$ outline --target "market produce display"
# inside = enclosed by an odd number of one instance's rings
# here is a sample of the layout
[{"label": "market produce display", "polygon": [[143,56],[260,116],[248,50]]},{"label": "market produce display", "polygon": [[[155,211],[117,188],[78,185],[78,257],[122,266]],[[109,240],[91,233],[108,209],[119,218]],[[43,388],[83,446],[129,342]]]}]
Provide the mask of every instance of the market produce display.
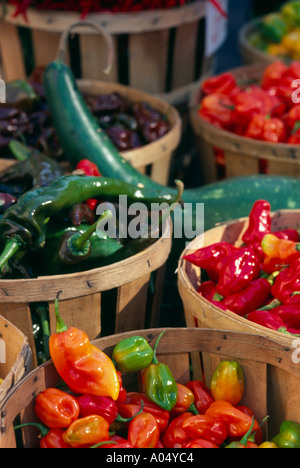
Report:
[{"label": "market produce display", "polygon": [[289,1],[284,3],[279,10],[268,14],[258,19],[255,23],[251,32],[249,32],[247,39],[249,43],[256,48],[272,56],[284,59],[285,61],[298,60],[300,57],[299,40],[300,36],[300,1]]},{"label": "market produce display", "polygon": [[198,292],[201,296],[216,306],[224,310],[228,310],[248,320],[273,330],[292,335],[300,335],[299,292],[299,269],[300,263],[299,240],[299,233],[298,229],[288,228],[275,232],[271,232],[271,207],[269,202],[265,200],[257,200],[254,204],[250,213],[248,226],[242,237],[243,244],[239,246],[223,241],[211,244],[183,257],[187,261],[201,268],[203,276]]},{"label": "market produce display", "polygon": [[[93,346],[81,330],[66,326],[59,314],[58,297],[56,303],[57,331],[50,337],[50,348],[54,366],[66,385],[64,389],[47,388],[35,397],[34,411],[38,420],[15,426],[15,431],[32,424],[40,433],[39,448],[222,448],[293,448],[299,446],[299,424],[293,421],[284,421],[273,440],[264,440],[262,427],[267,417],[258,422],[252,409],[240,403],[245,389],[244,373],[241,365],[235,361],[221,361],[215,369],[209,385],[199,380],[191,380],[183,384],[177,383],[170,368],[157,359],[156,352],[159,342],[164,339],[165,330],[157,338],[153,351],[144,338],[137,335],[120,342],[114,347],[111,360],[104,352]],[[123,384],[124,374],[137,372],[141,376],[142,388],[135,391],[127,391]]]}]

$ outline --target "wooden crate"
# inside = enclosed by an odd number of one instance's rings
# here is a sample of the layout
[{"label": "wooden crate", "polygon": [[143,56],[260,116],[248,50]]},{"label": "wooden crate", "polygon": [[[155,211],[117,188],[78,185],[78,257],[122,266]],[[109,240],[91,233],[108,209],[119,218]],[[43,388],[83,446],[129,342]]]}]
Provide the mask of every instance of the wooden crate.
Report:
[{"label": "wooden crate", "polygon": [[[224,152],[225,164],[225,177],[231,177],[255,174],[259,174],[259,166],[261,158],[267,161],[269,174],[276,175],[300,177],[300,146],[283,143],[271,143],[244,137],[218,128],[198,116],[197,110],[202,97],[200,87],[190,96],[190,118],[195,137],[195,141],[200,159],[204,178],[206,183],[209,183],[218,180],[218,174],[215,153],[216,147],[220,149]],[[237,80],[249,82],[259,82],[266,64],[256,64],[241,67],[231,70]]]},{"label": "wooden crate", "polygon": [[[142,173],[146,173],[155,181],[164,185],[168,185],[170,176],[170,171],[173,155],[180,142],[182,125],[179,113],[175,107],[160,98],[134,88],[116,83],[112,83],[90,80],[77,80],[78,86],[82,93],[94,96],[111,93],[115,92],[128,99],[133,103],[146,102],[162,115],[169,122],[170,128],[167,134],[157,140],[142,147],[127,151],[121,153],[123,157],[129,161],[132,165]],[[0,158],[0,171],[11,165],[15,161]]]},{"label": "wooden crate", "polygon": [[8,393],[27,373],[31,371],[31,361],[32,353],[25,335],[10,322],[0,315],[0,377],[3,381],[0,386],[0,403],[4,400]]},{"label": "wooden crate", "polygon": [[[33,351],[33,363],[37,366],[30,305],[41,302],[48,303],[50,316],[50,328],[51,334],[55,329],[54,303],[57,294],[61,289],[60,308],[63,319],[70,325],[83,329],[91,340],[100,337],[102,329],[101,322],[105,312],[105,320],[113,324],[116,333],[146,327],[148,321],[151,326],[156,326],[159,315],[164,278],[165,265],[171,249],[172,239],[170,224],[165,222],[166,225],[161,237],[145,250],[114,264],[77,273],[16,280],[0,279],[0,314],[7,318],[25,334]],[[108,292],[115,292],[116,300],[108,303],[103,311],[102,304]]]},{"label": "wooden crate", "polygon": [[[292,379],[299,390],[300,367],[292,361],[292,350],[277,342],[264,337],[260,337],[250,334],[218,330],[190,328],[167,328],[165,334],[161,340],[157,349],[157,356],[159,361],[168,364],[177,382],[184,384],[191,379],[197,379],[204,380],[209,385],[212,373],[219,361],[223,359],[237,360],[242,366],[245,377],[245,392],[241,403],[247,405],[252,408],[258,421],[262,421],[268,413],[269,417],[262,427],[265,438],[270,438],[278,433],[280,424],[284,419],[291,419],[300,422],[299,406],[299,391],[273,399],[273,389],[278,385],[279,377],[270,382],[269,377],[270,369],[282,371],[287,379]],[[13,425],[14,420],[19,414],[23,423],[37,421],[33,409],[35,397],[46,388],[57,385],[60,379],[52,362],[48,362],[33,371],[19,384],[10,393],[5,401],[1,406],[0,415],[1,419],[0,448],[16,448],[16,443]],[[153,347],[162,329],[150,329],[124,333],[99,339],[93,343],[111,357],[113,347],[121,340],[137,334],[144,336]],[[29,427],[23,431],[24,448],[39,448],[38,434],[35,428]],[[132,381],[132,373],[130,377],[130,387],[126,374],[122,375],[124,387],[130,391],[138,390],[137,381]]]},{"label": "wooden crate", "polygon": [[[183,96],[187,97],[191,85],[203,76],[211,73],[215,64],[214,56],[204,57],[205,17],[205,0],[198,0],[188,5],[164,10],[152,10],[132,13],[102,14],[88,15],[86,19],[103,25],[113,37],[116,61],[109,76],[104,78],[102,72],[105,61],[106,53],[102,38],[89,29],[83,30],[75,39],[75,44],[70,53],[71,61],[77,65],[78,76],[86,79],[105,80],[117,82],[156,94],[166,94],[172,102]],[[20,15],[13,19],[14,6],[7,6],[8,12],[1,24],[0,33],[0,47],[3,65],[4,79],[24,78],[31,70],[33,66],[46,65],[55,58],[60,34],[80,19],[80,14],[60,11],[39,11],[33,8],[28,9],[28,22]],[[26,57],[20,27],[24,28],[30,47]]]}]

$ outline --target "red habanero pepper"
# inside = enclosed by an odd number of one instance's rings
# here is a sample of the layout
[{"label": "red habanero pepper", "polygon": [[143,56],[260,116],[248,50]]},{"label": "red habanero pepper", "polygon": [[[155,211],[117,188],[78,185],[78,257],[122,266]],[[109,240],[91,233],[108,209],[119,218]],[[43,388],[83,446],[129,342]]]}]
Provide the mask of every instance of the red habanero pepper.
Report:
[{"label": "red habanero pepper", "polygon": [[55,388],[46,388],[45,390],[38,394],[35,400],[34,410],[39,419],[47,426],[50,428],[66,428],[75,420],[79,417],[79,405],[75,397],[65,392]]},{"label": "red habanero pepper", "polygon": [[286,142],[286,143],[296,145],[300,144],[300,127],[299,129],[297,124],[289,136]]},{"label": "red habanero pepper", "polygon": [[65,431],[61,428],[48,428],[41,424],[37,423],[27,423],[25,424],[21,424],[14,427],[15,430],[21,428],[28,426],[32,426],[37,428],[40,433],[40,449],[56,449],[73,448],[63,440],[63,435]]},{"label": "red habanero pepper", "polygon": [[73,327],[67,327],[62,320],[59,314],[58,305],[58,293],[55,303],[55,311],[57,323],[56,332],[50,336],[49,345],[50,355],[54,365],[59,375],[74,393],[83,394],[85,393],[102,396],[108,396],[115,400],[119,397],[120,385],[114,364],[108,356],[90,342],[87,336],[83,331]]},{"label": "red habanero pepper", "polygon": [[[128,441],[128,440],[120,436],[115,434],[116,435],[113,435],[105,445],[100,445],[100,443],[98,448],[112,448],[116,449],[121,448],[133,448],[133,447]],[[111,443],[108,442],[111,441]]]},{"label": "red habanero pepper", "polygon": [[162,440],[163,446],[166,448],[182,448],[184,444],[190,441],[190,439],[186,432],[183,428],[183,424],[185,420],[194,415],[189,412],[185,412],[175,418],[171,421],[163,435]]},{"label": "red habanero pepper", "polygon": [[229,256],[240,250],[231,244],[221,241],[201,248],[190,254],[185,255],[183,258],[193,264],[207,271],[208,274],[211,280],[218,281],[220,271],[224,265],[227,261]]},{"label": "red habanero pepper", "polygon": [[216,287],[216,290],[221,296],[226,297],[245,288],[252,281],[257,278],[260,272],[260,265],[258,257],[252,244],[246,246],[241,248],[235,253],[230,256],[225,264],[222,268],[219,275],[219,280]]},{"label": "red habanero pepper", "polygon": [[119,381],[120,387],[119,395],[117,400],[116,401],[117,404],[122,403],[126,400],[127,395],[127,391],[123,386],[122,378],[122,374],[121,372],[117,370],[117,376]]},{"label": "red habanero pepper", "polygon": [[[131,420],[134,415],[128,419],[122,418],[119,414],[119,410],[116,402],[109,397],[92,395],[80,395],[77,399],[80,409],[80,416],[84,417],[92,415],[98,415],[103,417],[111,425],[114,421],[121,422],[127,422]],[[142,409],[135,414],[136,416]]]},{"label": "red habanero pepper", "polygon": [[90,416],[79,418],[71,423],[71,424],[62,435],[64,442],[70,445],[74,448],[83,448],[91,446],[100,442],[109,440],[109,424],[103,417],[96,415],[90,415]]},{"label": "red habanero pepper", "polygon": [[272,113],[273,111],[280,103],[279,99],[275,96],[270,95],[267,91],[263,89],[256,85],[251,85],[246,90],[242,90],[235,95],[234,102],[235,107],[233,113],[233,117],[236,122],[240,124],[243,124],[246,128],[249,124],[254,115],[260,114],[265,116]]},{"label": "red habanero pepper", "polygon": [[183,422],[182,426],[185,432],[186,432],[190,439],[202,438],[217,445],[221,445],[227,437],[227,429],[225,423],[220,419],[212,418],[206,415],[196,415],[188,418]]},{"label": "red habanero pepper", "polygon": [[290,264],[290,265],[279,272],[271,289],[271,292],[274,298],[284,304],[300,304],[300,294],[294,294],[300,292],[300,259],[297,259]]},{"label": "red habanero pepper", "polygon": [[232,119],[234,104],[232,100],[229,96],[218,93],[214,93],[209,95],[204,96],[202,100],[198,111],[198,115],[209,122],[215,125],[224,129],[231,129],[233,123]]},{"label": "red habanero pepper", "polygon": [[284,124],[282,120],[277,117],[266,117],[262,115],[258,114],[253,116],[245,133],[244,136],[250,138],[276,143],[285,142],[287,137],[287,132]]},{"label": "red habanero pepper", "polygon": [[276,60],[265,68],[262,77],[261,81],[261,85],[263,89],[267,89],[271,87],[276,86],[280,83],[284,74],[288,69],[288,67],[284,62],[280,60]]},{"label": "red habanero pepper", "polygon": [[182,448],[220,448],[219,446],[213,443],[201,438],[196,438],[198,439],[193,439],[193,440],[184,444],[183,444]]},{"label": "red habanero pepper", "polygon": [[160,431],[157,422],[155,418],[152,414],[148,413],[142,413],[134,418],[129,424],[128,433],[128,440],[131,445],[135,448],[155,448],[159,440],[160,435]]},{"label": "red habanero pepper", "polygon": [[[253,442],[257,445],[259,445],[262,443],[263,439],[263,433],[260,425],[259,429],[256,430],[258,431],[253,432],[248,441],[249,442]],[[244,413],[249,415],[251,417],[255,416],[254,413],[252,409],[245,405],[236,405],[236,407]]]},{"label": "red habanero pepper", "polygon": [[234,312],[240,316],[244,316],[248,314],[248,313],[261,307],[269,296],[271,292],[271,285],[270,281],[266,278],[258,278],[253,281],[247,286],[239,292],[232,294],[228,296],[221,301],[222,308],[228,309],[233,312]]},{"label": "red habanero pepper", "polygon": [[242,241],[246,244],[258,241],[261,241],[264,235],[269,233],[271,229],[271,207],[269,202],[265,200],[261,199],[255,201],[248,217],[248,226],[242,237]]},{"label": "red habanero pepper", "polygon": [[192,413],[196,415],[199,414],[199,413],[194,403],[195,399],[193,392],[187,387],[186,386],[179,383],[177,383],[177,400],[176,404],[172,410],[170,412],[170,416],[172,417],[177,416],[182,413],[187,411]]},{"label": "red habanero pepper", "polygon": [[202,92],[206,95],[218,92],[219,93],[225,95],[230,95],[237,85],[236,80],[233,74],[229,72],[225,72],[216,76],[210,77],[203,81],[201,88]]},{"label": "red habanero pepper", "polygon": [[191,380],[184,385],[193,392],[194,396],[194,401],[196,408],[200,414],[204,414],[211,404],[213,403],[214,399],[211,394],[211,391],[209,387],[207,387],[205,383],[200,380]]},{"label": "red habanero pepper", "polygon": [[153,402],[148,399],[143,393],[135,392],[128,392],[126,399],[123,403],[119,403],[118,406],[119,414],[124,418],[130,418],[136,415],[141,409],[143,404],[143,412],[152,414],[155,418],[158,424],[160,431],[163,432],[166,428],[168,424],[170,416],[169,411],[165,410],[161,408]]},{"label": "red habanero pepper", "polygon": [[[227,427],[227,431],[228,437],[232,437],[236,438],[243,437],[250,428],[252,424],[252,417],[244,413],[229,402],[220,400],[212,403],[212,404],[208,409],[205,414],[206,416],[223,421]],[[253,427],[253,431],[259,430],[259,424],[255,419]]]}]

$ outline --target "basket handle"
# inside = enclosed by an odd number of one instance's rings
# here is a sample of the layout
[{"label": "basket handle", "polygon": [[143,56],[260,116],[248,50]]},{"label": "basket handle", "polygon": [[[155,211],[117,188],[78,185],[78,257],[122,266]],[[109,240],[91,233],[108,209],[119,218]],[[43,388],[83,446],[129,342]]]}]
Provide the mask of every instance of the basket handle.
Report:
[{"label": "basket handle", "polygon": [[104,74],[109,74],[111,70],[114,58],[114,50],[112,36],[105,28],[98,24],[91,21],[81,21],[71,24],[62,34],[59,43],[57,56],[56,60],[63,63],[66,52],[67,38],[68,40],[69,35],[74,28],[87,26],[96,29],[103,37],[106,43],[107,47],[107,60],[106,65],[103,71]]}]

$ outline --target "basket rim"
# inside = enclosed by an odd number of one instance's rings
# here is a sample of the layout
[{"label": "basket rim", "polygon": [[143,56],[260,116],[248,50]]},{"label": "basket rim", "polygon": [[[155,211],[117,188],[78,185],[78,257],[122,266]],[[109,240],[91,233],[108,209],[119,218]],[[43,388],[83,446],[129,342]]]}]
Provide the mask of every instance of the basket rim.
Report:
[{"label": "basket rim", "polygon": [[[201,97],[201,85],[205,79],[203,79],[198,87],[190,94],[189,101],[189,115],[192,126],[195,133],[212,145],[234,153],[241,153],[257,159],[262,157],[276,161],[282,160],[287,163],[295,163],[300,157],[300,146],[286,143],[275,143],[258,140],[238,135],[230,131],[218,128],[209,122],[198,116],[197,110]],[[258,80],[267,65],[260,63],[256,63],[226,70],[236,75],[243,73],[254,72],[259,74]],[[287,159],[287,152],[289,157],[291,159]]]},{"label": "basket rim", "polygon": [[[198,294],[191,281],[186,267],[190,264],[183,258],[186,254],[191,253],[199,247],[194,247],[205,234],[216,232],[224,227],[239,224],[244,225],[248,222],[248,217],[242,217],[227,222],[221,223],[217,226],[206,231],[188,244],[181,254],[179,259],[177,271],[177,276],[179,292],[183,303],[190,297],[195,304],[199,305],[199,310],[201,310],[201,304],[204,304],[206,309],[214,311],[236,323],[246,326],[254,332],[274,340],[277,340],[290,346],[297,337],[284,334],[280,332],[271,330],[261,325],[253,323],[229,310],[225,311],[217,307],[209,301]],[[300,213],[300,210],[292,209],[286,209],[282,210],[278,210],[271,213],[272,220],[276,219],[280,220],[284,214]],[[192,269],[201,271],[201,269],[192,265]]]},{"label": "basket rim", "polygon": [[[150,10],[138,12],[118,13],[94,13],[86,16],[86,20],[91,20],[105,26],[109,32],[115,34],[152,32],[192,23],[205,16],[205,2],[202,0],[196,0],[190,4],[169,9]],[[68,12],[67,17],[65,11],[53,10],[40,10],[30,7],[27,12],[28,22],[26,22],[22,16],[12,17],[12,15],[15,10],[12,5],[7,5],[7,14],[4,20],[8,23],[44,31],[61,33],[73,23],[80,20],[81,14],[74,12]],[[95,34],[90,29],[82,28],[81,32],[85,34]]]},{"label": "basket rim", "polygon": [[252,19],[244,24],[240,29],[238,34],[238,38],[239,46],[243,48],[243,49],[252,53],[254,52],[257,57],[256,60],[261,60],[266,63],[270,63],[278,59],[278,57],[274,56],[263,51],[250,44],[248,40],[248,36],[256,26],[260,23],[264,16],[260,16],[260,17]]}]

